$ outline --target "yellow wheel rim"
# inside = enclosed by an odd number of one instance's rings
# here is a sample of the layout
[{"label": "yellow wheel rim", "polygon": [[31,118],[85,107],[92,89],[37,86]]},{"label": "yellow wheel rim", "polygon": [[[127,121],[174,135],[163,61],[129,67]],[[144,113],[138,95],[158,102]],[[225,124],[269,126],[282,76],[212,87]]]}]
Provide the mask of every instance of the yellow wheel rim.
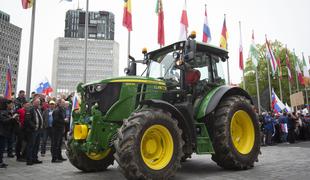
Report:
[{"label": "yellow wheel rim", "polygon": [[149,127],[144,133],[141,141],[140,150],[142,158],[145,164],[150,168],[154,170],[160,170],[164,168],[168,165],[171,160],[173,154],[174,148],[174,143],[171,135],[168,129],[165,127],[161,125],[154,125],[150,127]]},{"label": "yellow wheel rim", "polygon": [[231,138],[234,146],[238,152],[242,154],[246,154],[250,153],[254,145],[255,137],[254,125],[248,113],[242,110],[239,110],[234,114],[231,121],[230,128]]},{"label": "yellow wheel rim", "polygon": [[86,153],[87,157],[93,160],[101,160],[108,156],[111,151],[111,148],[108,149],[104,151],[99,153],[95,153],[91,152],[90,153]]}]

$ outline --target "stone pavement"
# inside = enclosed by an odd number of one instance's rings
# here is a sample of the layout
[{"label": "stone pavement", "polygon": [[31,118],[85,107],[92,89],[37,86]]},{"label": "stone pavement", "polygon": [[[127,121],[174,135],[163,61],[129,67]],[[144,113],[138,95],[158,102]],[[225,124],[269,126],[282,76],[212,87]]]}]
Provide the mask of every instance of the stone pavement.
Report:
[{"label": "stone pavement", "polygon": [[[179,180],[184,180],[188,179],[193,180],[217,179],[221,180],[232,179],[257,179],[261,180],[270,179],[287,179],[310,180],[310,142],[301,142],[294,144],[280,144],[275,146],[261,147],[262,155],[259,156],[259,161],[253,169],[245,171],[227,171],[219,167],[211,160],[210,155],[201,155],[203,156],[194,155],[193,158],[182,164],[182,168],[179,170],[174,179]],[[26,166],[26,163],[16,162],[15,159],[5,158],[4,161],[10,166],[6,169],[0,169],[0,179],[3,180],[55,180],[65,179],[84,180],[94,180],[98,179],[121,180],[125,179],[117,168],[117,162],[106,171],[97,173],[84,173],[75,168],[67,161],[60,163],[51,163],[51,157],[49,153],[48,156],[40,158],[44,162],[41,164],[30,166]]]}]

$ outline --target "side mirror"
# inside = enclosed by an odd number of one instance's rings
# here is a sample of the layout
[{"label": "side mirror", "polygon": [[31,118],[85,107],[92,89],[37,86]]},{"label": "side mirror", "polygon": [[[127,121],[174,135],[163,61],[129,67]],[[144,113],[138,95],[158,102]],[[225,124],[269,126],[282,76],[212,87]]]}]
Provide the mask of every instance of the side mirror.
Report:
[{"label": "side mirror", "polygon": [[129,76],[135,76],[136,74],[136,62],[132,61],[132,63],[131,61],[129,67],[124,69],[125,74]]},{"label": "side mirror", "polygon": [[184,58],[185,62],[189,62],[193,60],[194,60],[195,56],[196,46],[196,42],[193,38],[193,40],[188,39],[186,42],[185,47],[185,54]]}]

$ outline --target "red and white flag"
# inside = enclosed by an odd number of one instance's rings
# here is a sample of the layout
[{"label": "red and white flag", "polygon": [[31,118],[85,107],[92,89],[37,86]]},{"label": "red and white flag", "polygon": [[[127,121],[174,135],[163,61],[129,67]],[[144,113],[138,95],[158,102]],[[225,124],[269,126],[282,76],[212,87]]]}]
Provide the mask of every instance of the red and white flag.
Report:
[{"label": "red and white flag", "polygon": [[164,16],[162,0],[157,0],[156,12],[158,16],[158,43],[160,46],[164,46],[165,44],[165,40],[164,23]]},{"label": "red and white flag", "polygon": [[267,59],[269,59],[271,66],[273,76],[274,76],[277,70],[277,64],[276,59],[272,50],[272,48],[268,40],[267,39],[267,34],[266,37],[266,55]]},{"label": "red and white flag", "polygon": [[187,39],[188,29],[188,20],[187,15],[186,4],[186,0],[185,0],[184,5],[182,12],[181,19],[180,24],[181,22],[180,35],[179,39],[181,40],[185,40]]}]

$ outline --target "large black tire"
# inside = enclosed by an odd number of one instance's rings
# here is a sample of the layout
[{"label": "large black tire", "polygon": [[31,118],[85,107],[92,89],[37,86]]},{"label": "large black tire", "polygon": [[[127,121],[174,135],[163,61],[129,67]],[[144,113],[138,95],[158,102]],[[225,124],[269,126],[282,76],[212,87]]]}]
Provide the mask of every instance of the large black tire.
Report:
[{"label": "large black tire", "polygon": [[[254,162],[258,160],[258,156],[260,151],[260,134],[258,120],[256,115],[249,100],[242,96],[238,96],[233,96],[223,98],[217,107],[213,116],[209,120],[210,120],[207,124],[210,134],[214,148],[215,154],[212,154],[212,160],[216,162],[220,166],[226,169],[237,170],[242,170],[251,168],[254,166]],[[254,136],[254,142],[252,148],[248,150],[250,152],[242,153],[235,146],[232,139],[231,128],[231,122],[235,113],[240,110],[246,112],[249,118],[244,118],[248,121],[252,122],[254,128],[254,134],[252,132],[252,137]],[[243,128],[243,133],[247,133],[247,130]],[[237,115],[237,119],[241,119]]]},{"label": "large black tire", "polygon": [[[115,146],[116,152],[114,156],[119,165],[122,172],[127,179],[168,179],[175,174],[180,167],[180,161],[183,154],[182,149],[184,142],[181,137],[182,132],[179,128],[176,120],[172,118],[170,114],[163,111],[159,109],[144,109],[137,112],[135,112],[126,120],[124,122],[122,126],[118,132],[118,137],[115,142]],[[166,128],[170,134],[172,138],[173,149],[173,153],[170,159],[168,157],[168,164],[157,170],[153,169],[143,160],[143,156],[141,150],[141,144],[143,144],[143,140],[144,134],[148,134],[148,130],[157,125]],[[162,139],[160,144],[165,144]],[[163,149],[168,148],[162,145]],[[144,150],[144,152],[148,150]]]},{"label": "large black tire", "polygon": [[114,150],[112,148],[105,158],[98,160],[94,160],[89,158],[85,153],[78,149],[73,146],[74,140],[71,138],[69,138],[67,143],[66,150],[66,154],[68,158],[72,165],[81,170],[85,172],[94,172],[103,171],[107,169],[108,167],[114,163],[114,159],[113,154],[114,154]]}]

